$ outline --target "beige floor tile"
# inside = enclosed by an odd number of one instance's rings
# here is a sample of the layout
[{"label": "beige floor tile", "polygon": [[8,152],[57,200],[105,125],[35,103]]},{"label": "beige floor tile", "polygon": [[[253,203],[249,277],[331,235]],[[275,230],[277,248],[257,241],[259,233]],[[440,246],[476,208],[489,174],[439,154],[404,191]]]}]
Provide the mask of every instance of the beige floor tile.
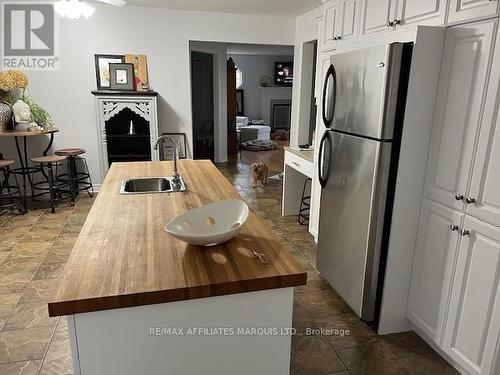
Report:
[{"label": "beige floor tile", "polygon": [[33,277],[35,273],[29,272],[23,272],[3,274],[0,271],[0,295],[6,294],[17,293],[21,292],[26,287]]},{"label": "beige floor tile", "polygon": [[292,361],[291,366],[294,375],[300,375],[323,374],[345,370],[344,366],[334,351],[329,346],[322,337],[316,336],[311,336],[307,337],[294,337],[292,341]]},{"label": "beige floor tile", "polygon": [[5,317],[11,314],[19,300],[20,300],[22,294],[20,293],[10,293],[12,294],[8,294],[0,295],[0,317]]},{"label": "beige floor tile", "polygon": [[73,365],[71,353],[70,348],[69,340],[55,340],[50,343],[46,357],[42,365],[39,375],[68,375],[73,373]]},{"label": "beige floor tile", "polygon": [[58,318],[49,318],[47,304],[44,302],[32,302],[34,303],[18,304],[8,318],[1,331],[16,330],[21,329],[54,326],[57,324]]},{"label": "beige floor tile", "polygon": [[4,364],[0,364],[0,374],[5,375],[37,375],[41,364],[41,360],[36,360],[34,361],[19,362]]},{"label": "beige floor tile", "polygon": [[54,263],[49,263],[45,262],[40,265],[36,274],[35,275],[33,280],[50,279],[54,279],[54,278],[58,279],[62,277],[66,263],[60,263],[62,262]]},{"label": "beige floor tile", "polygon": [[53,337],[53,340],[58,340],[69,339],[68,322],[67,317],[65,316],[61,316],[59,320]]},{"label": "beige floor tile", "polygon": [[54,327],[46,327],[42,328],[38,328],[12,331],[6,331],[0,332],[0,363],[18,362],[38,359],[42,359],[44,355],[54,329]]},{"label": "beige floor tile", "polygon": [[19,303],[29,303],[38,301],[42,301],[47,303],[53,296],[59,286],[60,280],[56,279],[43,279],[41,280],[31,281],[26,287]]}]

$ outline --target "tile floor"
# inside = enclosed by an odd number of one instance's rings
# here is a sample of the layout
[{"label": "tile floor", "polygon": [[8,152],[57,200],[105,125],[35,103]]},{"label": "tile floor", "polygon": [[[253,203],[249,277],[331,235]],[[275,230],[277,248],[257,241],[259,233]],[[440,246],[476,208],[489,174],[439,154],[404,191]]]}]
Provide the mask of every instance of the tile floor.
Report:
[{"label": "tile floor", "polygon": [[[268,187],[252,189],[248,163],[257,155],[245,154],[243,158],[245,162],[232,162],[219,165],[221,169],[251,206],[274,230],[308,271],[308,285],[295,289],[294,327],[303,333],[308,328],[338,330],[338,335],[315,335],[294,337],[292,351],[292,375],[365,374],[451,374],[457,373],[415,334],[407,333],[378,337],[352,313],[342,300],[316,272],[314,244],[305,227],[298,224],[295,218],[284,218],[280,217],[281,181],[271,179]],[[85,196],[79,200],[74,208],[60,207],[54,215],[44,209],[34,210],[23,216],[0,216],[0,375],[67,375],[72,373],[67,330],[64,318],[48,318],[46,304],[54,293],[73,245],[84,222],[93,200]],[[282,151],[269,153],[271,168],[275,174],[281,169]]]}]

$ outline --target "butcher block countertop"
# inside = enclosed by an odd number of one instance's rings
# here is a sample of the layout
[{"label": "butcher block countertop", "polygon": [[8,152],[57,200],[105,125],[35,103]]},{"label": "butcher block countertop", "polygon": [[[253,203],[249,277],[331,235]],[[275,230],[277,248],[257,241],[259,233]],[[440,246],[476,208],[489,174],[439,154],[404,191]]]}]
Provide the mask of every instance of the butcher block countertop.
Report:
[{"label": "butcher block countertop", "polygon": [[[251,212],[245,226],[238,236],[222,245],[206,248],[188,245],[165,232],[164,227],[170,220],[191,209],[219,200],[241,198],[231,184],[210,161],[180,160],[179,172],[186,182],[188,192],[128,195],[119,195],[121,181],[130,178],[168,176],[172,174],[173,162],[113,163],[108,173],[69,258],[62,281],[54,298],[48,305],[50,316],[56,316],[169,302],[302,285],[306,284],[306,272],[265,223]],[[251,248],[264,253],[270,258],[270,263],[265,265],[252,255]]]}]

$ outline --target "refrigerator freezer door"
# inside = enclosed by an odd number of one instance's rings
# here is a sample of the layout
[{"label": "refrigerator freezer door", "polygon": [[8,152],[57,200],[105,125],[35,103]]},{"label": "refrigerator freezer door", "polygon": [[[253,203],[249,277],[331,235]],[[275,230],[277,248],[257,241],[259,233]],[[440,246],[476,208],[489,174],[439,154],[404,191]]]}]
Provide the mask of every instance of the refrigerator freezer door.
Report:
[{"label": "refrigerator freezer door", "polygon": [[338,133],[331,132],[332,141],[330,177],[328,183],[322,190],[317,255],[317,265],[320,272],[358,315],[364,320],[371,321],[374,315],[379,262],[385,210],[386,194],[390,164],[391,144]]},{"label": "refrigerator freezer door", "polygon": [[335,118],[331,128],[337,130],[377,139],[392,139],[393,135],[395,112],[403,47],[403,43],[394,43],[389,45],[384,45],[332,56],[331,61],[335,67],[337,78],[337,91],[335,111]]}]

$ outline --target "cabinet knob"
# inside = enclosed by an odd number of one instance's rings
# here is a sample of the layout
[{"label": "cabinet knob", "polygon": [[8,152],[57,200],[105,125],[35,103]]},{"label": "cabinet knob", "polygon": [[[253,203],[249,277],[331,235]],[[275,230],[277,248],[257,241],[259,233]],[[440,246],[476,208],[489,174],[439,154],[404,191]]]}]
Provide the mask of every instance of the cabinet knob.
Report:
[{"label": "cabinet knob", "polygon": [[460,200],[464,200],[465,196],[464,198],[464,195],[460,194],[456,194],[455,196],[455,200],[460,201]]},{"label": "cabinet knob", "polygon": [[388,26],[386,27],[393,27],[394,26],[394,22],[392,21],[388,21],[386,25]]},{"label": "cabinet knob", "polygon": [[469,197],[466,198],[466,203],[469,204],[475,203],[476,202],[475,198]]},{"label": "cabinet knob", "polygon": [[396,19],[396,20],[393,21],[393,24],[397,26],[397,25],[401,25],[401,20]]},{"label": "cabinet knob", "polygon": [[461,234],[463,236],[468,236],[470,235],[470,231],[465,229],[462,229]]},{"label": "cabinet knob", "polygon": [[338,37],[337,35],[337,40],[341,40],[342,38],[343,37],[339,35]]},{"label": "cabinet knob", "polygon": [[459,228],[459,226],[454,224],[451,224],[449,227],[451,231],[457,231]]}]

